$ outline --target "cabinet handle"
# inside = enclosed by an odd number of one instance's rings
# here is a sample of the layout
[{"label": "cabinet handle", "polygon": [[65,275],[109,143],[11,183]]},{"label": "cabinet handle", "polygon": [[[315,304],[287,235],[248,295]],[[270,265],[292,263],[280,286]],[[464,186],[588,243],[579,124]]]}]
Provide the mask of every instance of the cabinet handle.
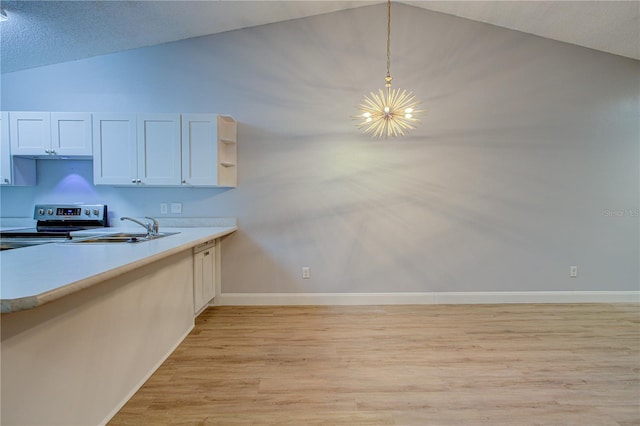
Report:
[{"label": "cabinet handle", "polygon": [[51,152],[50,150],[46,149],[45,148],[45,153],[48,154],[52,153]]},{"label": "cabinet handle", "polygon": [[207,251],[204,253],[204,256],[208,256],[210,253],[211,252]]},{"label": "cabinet handle", "polygon": [[137,183],[142,183],[141,179],[137,179]]},{"label": "cabinet handle", "polygon": [[132,183],[136,183],[136,179],[132,179]]},{"label": "cabinet handle", "polygon": [[182,181],[183,184],[187,184],[187,181],[185,180]]},{"label": "cabinet handle", "polygon": [[4,183],[9,184],[10,183],[9,179],[5,178],[4,181]]},{"label": "cabinet handle", "polygon": [[57,155],[56,151],[55,150],[51,150],[50,153],[53,155]]}]

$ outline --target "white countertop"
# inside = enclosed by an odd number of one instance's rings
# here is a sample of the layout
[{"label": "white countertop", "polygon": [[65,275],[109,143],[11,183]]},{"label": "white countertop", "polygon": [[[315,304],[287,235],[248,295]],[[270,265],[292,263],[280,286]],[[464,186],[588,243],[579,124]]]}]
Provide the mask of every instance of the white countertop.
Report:
[{"label": "white countertop", "polygon": [[[56,243],[34,246],[0,252],[0,287],[1,313],[8,313],[33,308],[130,271],[160,259],[191,248],[201,243],[227,235],[237,230],[235,226],[220,227],[176,228],[161,228],[161,232],[179,232],[179,233],[154,240],[133,244],[122,243],[90,244]],[[104,228],[98,233],[140,232],[140,228],[125,229],[121,228]]]}]

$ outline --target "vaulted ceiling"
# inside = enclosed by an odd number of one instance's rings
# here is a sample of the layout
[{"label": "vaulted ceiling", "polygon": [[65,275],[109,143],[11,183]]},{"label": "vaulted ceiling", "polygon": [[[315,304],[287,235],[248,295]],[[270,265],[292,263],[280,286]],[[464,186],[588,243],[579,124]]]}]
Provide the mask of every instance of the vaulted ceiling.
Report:
[{"label": "vaulted ceiling", "polygon": [[[46,65],[243,28],[382,3],[378,1],[274,1],[218,1],[161,0],[151,1],[21,1],[0,2],[8,18],[0,24],[1,59],[0,66],[2,73],[11,72]],[[491,24],[640,60],[640,1],[401,1],[409,5]]]}]

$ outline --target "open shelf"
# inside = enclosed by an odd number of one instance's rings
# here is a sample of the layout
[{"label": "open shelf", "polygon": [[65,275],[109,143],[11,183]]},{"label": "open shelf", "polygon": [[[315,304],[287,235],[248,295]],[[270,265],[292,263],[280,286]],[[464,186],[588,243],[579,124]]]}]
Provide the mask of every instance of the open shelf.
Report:
[{"label": "open shelf", "polygon": [[217,134],[218,152],[218,180],[221,186],[228,186],[235,187],[237,184],[237,122],[230,116],[218,115],[218,130]]}]

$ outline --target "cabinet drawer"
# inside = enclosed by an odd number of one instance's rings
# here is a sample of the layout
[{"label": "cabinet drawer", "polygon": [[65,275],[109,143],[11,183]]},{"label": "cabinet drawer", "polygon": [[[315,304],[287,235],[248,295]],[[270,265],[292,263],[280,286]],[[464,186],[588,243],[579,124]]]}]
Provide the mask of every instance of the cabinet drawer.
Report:
[{"label": "cabinet drawer", "polygon": [[215,240],[211,240],[204,243],[198,245],[193,248],[193,253],[195,254],[203,251],[210,248],[215,247]]}]

